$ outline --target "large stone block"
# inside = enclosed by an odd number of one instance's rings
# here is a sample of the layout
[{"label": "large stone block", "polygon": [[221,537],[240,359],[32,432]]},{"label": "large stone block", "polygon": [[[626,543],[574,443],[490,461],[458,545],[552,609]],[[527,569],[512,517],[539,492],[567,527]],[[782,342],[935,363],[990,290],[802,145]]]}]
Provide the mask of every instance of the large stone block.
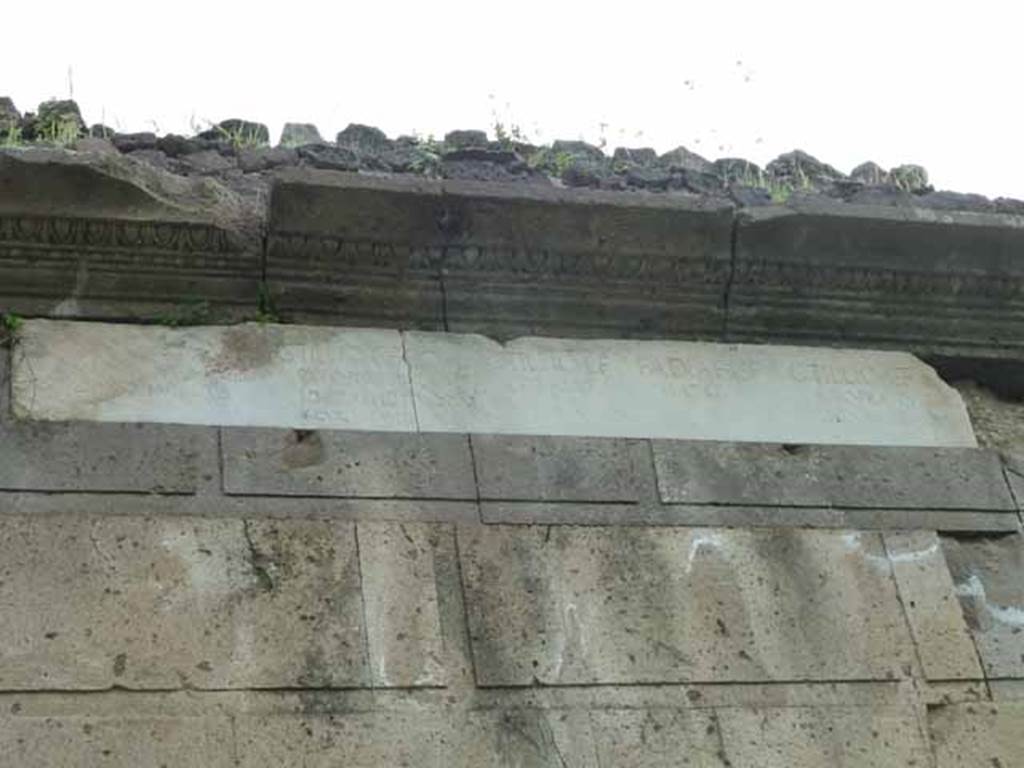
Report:
[{"label": "large stone block", "polygon": [[887,680],[911,673],[914,651],[879,534],[793,530],[764,531],[711,529],[466,526],[458,529],[469,628],[478,685],[491,686],[639,683]]},{"label": "large stone block", "polygon": [[583,501],[615,502],[619,501],[634,502],[653,496],[650,466],[650,449],[646,441],[590,438],[507,436],[498,435],[473,435],[472,439],[481,499],[536,500],[550,502]]},{"label": "large stone block", "polygon": [[962,608],[988,678],[1024,678],[1024,537],[1017,533],[998,537],[943,537],[942,545]]},{"label": "large stone block", "polygon": [[1024,749],[1024,703],[1001,703],[997,704],[980,702],[976,704],[938,707],[929,711],[928,720],[937,768],[963,768],[970,766],[1004,768],[1020,765]]},{"label": "large stone block", "polygon": [[225,716],[179,717],[145,717],[127,713],[118,717],[71,716],[53,717],[0,716],[0,762],[12,768],[51,768],[67,766],[77,768],[140,768],[144,766],[164,766],[168,768],[229,768],[236,765],[233,752],[233,732],[231,719]]},{"label": "large stone block", "polygon": [[970,448],[893,447],[654,441],[653,451],[661,499],[670,504],[733,504],[740,505],[895,509],[970,510],[1012,512],[1017,508],[1007,489],[999,456],[992,452]]},{"label": "large stone block", "polygon": [[681,763],[696,768],[730,768],[731,764],[727,756],[719,729],[719,717],[713,709],[668,708],[595,710],[591,714],[599,765],[620,768],[677,768]]},{"label": "large stone block", "polygon": [[273,301],[288,317],[351,324],[485,333],[507,337],[527,334],[600,335],[714,335],[724,320],[722,299],[729,273],[732,214],[730,206],[717,201],[671,196],[562,190],[540,185],[515,185],[402,178],[387,179],[338,173],[291,170],[282,172],[272,190],[267,278]]},{"label": "large stone block", "polygon": [[481,336],[380,330],[255,325],[177,329],[36,320],[24,324],[13,372],[14,411],[30,418],[145,421],[381,431],[478,433],[931,446],[974,446],[975,440],[960,396],[917,359],[901,353],[647,341],[599,341],[529,338],[501,344]]},{"label": "large stone block", "polygon": [[251,426],[277,426],[312,429],[323,427],[416,432],[416,422],[400,334],[391,331],[251,325],[179,329],[37,320],[24,323],[13,369],[13,407],[16,414],[35,419],[81,419],[107,421],[144,421]]},{"label": "large stone block", "polygon": [[740,707],[718,710],[723,741],[731,768],[821,768],[834,765],[846,768],[902,768],[931,765],[931,754],[914,712],[900,709],[837,707],[799,707],[753,708]]},{"label": "large stone block", "polygon": [[183,322],[199,318],[234,319],[257,314],[264,211],[210,179],[182,178],[116,153],[106,154],[35,149],[0,152],[0,310],[35,316],[143,319]]},{"label": "large stone block", "polygon": [[0,419],[0,490],[161,493],[186,494],[194,493],[202,480],[211,480],[216,470],[216,429],[154,424],[39,423]]},{"label": "large stone block", "polygon": [[919,531],[910,533],[885,533],[884,539],[898,589],[914,638],[925,676],[931,680],[980,679],[984,677],[978,659],[977,653],[962,612],[938,537],[934,532]]},{"label": "large stone block", "polygon": [[419,425],[424,430],[443,431],[819,443],[974,446],[975,441],[963,403],[955,391],[938,379],[933,370],[906,354],[785,347],[732,346],[683,342],[587,341],[559,339],[518,339],[503,345],[480,336],[457,336],[411,332],[406,335],[406,349],[414,383]]},{"label": "large stone block", "polygon": [[936,352],[962,357],[1011,356],[1019,359],[1024,350],[1024,266],[1019,256],[1024,246],[1024,219],[1018,216],[865,206],[807,201],[785,207],[746,210],[739,216],[734,277],[729,295],[727,330],[729,340],[781,341],[893,347],[926,354]]},{"label": "large stone block", "polygon": [[[363,571],[353,524],[327,521],[283,520],[250,521],[160,517],[93,518],[69,516],[0,517],[0,690],[101,690],[115,685],[143,689],[190,687],[197,689],[367,687],[374,681],[368,664],[371,657],[377,668],[391,670],[377,685],[423,684],[420,671],[412,680],[403,673],[417,664],[434,674],[430,665],[440,641],[426,601],[420,607],[404,603],[431,595],[430,563],[413,563],[412,547],[396,550],[392,539],[367,534],[368,548]],[[405,591],[397,593],[382,574],[399,577]],[[364,594],[374,622],[364,621]],[[396,631],[409,633],[399,642],[389,634]]]},{"label": "large stone block", "polygon": [[225,492],[232,494],[445,499],[475,500],[476,490],[468,440],[464,435],[349,432],[330,430],[290,430],[225,428],[222,438]]}]

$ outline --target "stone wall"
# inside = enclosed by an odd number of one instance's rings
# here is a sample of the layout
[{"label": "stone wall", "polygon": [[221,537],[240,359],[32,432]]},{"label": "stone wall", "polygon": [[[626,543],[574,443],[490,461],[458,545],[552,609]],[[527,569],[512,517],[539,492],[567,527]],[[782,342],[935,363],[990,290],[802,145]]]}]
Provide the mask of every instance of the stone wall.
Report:
[{"label": "stone wall", "polygon": [[[266,225],[250,227],[252,209],[221,187],[157,190],[167,179],[118,176],[120,164],[54,155],[36,167],[0,166],[0,299],[7,310],[54,319],[8,318],[0,359],[0,766],[488,766],[951,767],[1019,765],[1024,749],[1024,406],[1007,395],[1019,367],[1014,315],[1019,221],[790,211],[738,219],[733,210],[686,203],[320,176],[281,177]],[[800,338],[818,349],[622,339],[632,336],[739,338]],[[414,249],[345,249],[346,231],[417,244]],[[427,407],[469,405],[475,418],[431,427]],[[800,363],[788,380],[773,379],[743,356]],[[554,336],[503,343],[459,332],[500,329]],[[953,388],[905,350],[934,352]],[[712,406],[728,434],[693,432]],[[840,340],[854,347],[883,342],[903,352],[824,349]],[[784,292],[770,279],[750,289],[757,272],[796,276]],[[325,322],[319,328],[277,324],[271,312]],[[256,310],[264,324],[171,327],[244,318]],[[393,421],[367,428],[368,402]],[[434,350],[432,368],[417,356],[416,342]]]}]

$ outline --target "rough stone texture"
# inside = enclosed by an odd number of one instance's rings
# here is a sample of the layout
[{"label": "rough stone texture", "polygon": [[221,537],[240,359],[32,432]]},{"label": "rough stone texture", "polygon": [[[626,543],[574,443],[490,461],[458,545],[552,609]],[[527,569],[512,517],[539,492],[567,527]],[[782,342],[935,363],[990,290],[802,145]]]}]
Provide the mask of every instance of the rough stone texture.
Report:
[{"label": "rough stone texture", "polygon": [[717,713],[709,709],[621,709],[596,711],[591,714],[599,765],[620,768],[677,768],[680,764],[702,768],[728,768],[732,765],[724,751]]},{"label": "rough stone texture", "polygon": [[949,536],[943,538],[942,545],[962,608],[987,675],[992,678],[1024,678],[1024,537],[1018,533],[997,537],[957,538]]},{"label": "rough stone texture", "polygon": [[638,501],[650,495],[650,449],[645,441],[552,437],[525,437],[486,435],[472,435],[480,497],[484,499],[497,499],[553,501]]},{"label": "rough stone texture", "polygon": [[910,766],[930,766],[931,760],[928,745],[913,712],[835,707],[811,708],[736,708],[722,711],[718,717],[731,768],[823,768],[828,765],[846,768],[906,768]]},{"label": "rough stone texture", "polygon": [[912,631],[925,676],[932,680],[979,679],[984,677],[972,639],[964,618],[937,534],[920,530],[912,533],[885,533],[884,540],[904,609]]},{"label": "rough stone texture", "polygon": [[7,515],[0,522],[0,616],[0,688],[7,690],[56,690],[101,689],[117,685],[133,688],[213,688],[359,686],[369,684],[357,546],[352,525],[309,521],[244,521],[177,518],[89,518],[74,516],[20,518]]},{"label": "rough stone texture", "polygon": [[267,281],[275,305],[286,317],[360,325],[482,332],[505,337],[536,332],[591,336],[663,332],[702,335],[717,333],[722,323],[721,299],[728,273],[731,211],[716,201],[561,191],[548,187],[397,178],[385,179],[322,172],[290,171],[281,173],[272,191]]},{"label": "rough stone texture", "polygon": [[309,429],[327,426],[355,429],[417,431],[400,335],[391,331],[251,325],[178,329],[139,326],[89,324],[39,320],[26,322],[20,334],[19,351],[13,366],[14,412],[31,418],[121,421],[152,421],[252,426],[281,426]]},{"label": "rough stone texture", "polygon": [[167,768],[229,768],[234,766],[232,723],[229,717],[139,717],[127,712],[123,716],[107,717],[80,716],[50,717],[0,716],[0,754],[5,765],[20,768],[139,768],[143,766],[163,766]]},{"label": "rough stone texture", "polygon": [[1016,455],[1024,458],[1024,402],[1001,397],[990,389],[970,381],[957,381],[954,385],[960,394],[967,408],[979,445],[999,451],[1009,456]]},{"label": "rough stone texture", "polygon": [[194,493],[203,477],[208,481],[215,466],[208,463],[215,457],[215,430],[203,428],[150,424],[37,423],[7,420],[0,416],[0,490],[64,491],[69,492]]},{"label": "rough stone texture", "polygon": [[119,154],[36,150],[0,152],[0,308],[25,315],[156,320],[175,316],[184,307],[209,318],[232,319],[255,314],[260,274],[262,212],[215,181],[181,178]]},{"label": "rough stone texture", "polygon": [[225,428],[222,439],[225,492],[233,494],[445,499],[476,499],[476,488],[468,441],[464,435],[378,433],[325,430],[280,430],[245,428]]},{"label": "rough stone texture", "polygon": [[868,508],[1013,511],[1017,508],[1007,489],[998,454],[971,448],[941,448],[791,445],[668,441],[653,441],[654,458],[661,498],[666,503]]},{"label": "rough stone texture", "polygon": [[786,530],[763,532],[714,529],[544,528],[488,526],[458,529],[469,629],[479,686],[637,683],[646,682],[889,679],[907,674],[914,663],[914,652],[879,535]]},{"label": "rough stone texture", "polygon": [[908,355],[895,353],[654,341],[594,341],[529,338],[500,344],[480,336],[409,333],[405,335],[421,430],[638,437],[890,445],[975,445],[968,418],[958,394],[938,379],[933,370]]},{"label": "rough stone texture", "polygon": [[1017,217],[807,202],[744,212],[739,220],[735,273],[729,297],[728,338],[732,340],[784,341],[898,347],[923,354],[952,349],[965,357],[1019,356],[1024,348],[1024,304],[1021,298],[1024,270],[1018,255],[1024,244],[1024,220]]},{"label": "rough stone texture", "polygon": [[1024,751],[1024,704],[1008,703],[993,704],[980,703],[941,707],[929,711],[928,720],[938,768],[963,768],[967,766],[990,768],[1010,768],[1019,765]]},{"label": "rough stone texture", "polygon": [[360,524],[357,529],[369,648],[369,659],[372,682],[375,687],[412,687],[428,685],[444,686],[446,681],[434,562],[439,529],[416,524]]},{"label": "rough stone texture", "polygon": [[24,417],[52,420],[75,419],[368,430],[667,438],[906,445],[975,445],[970,423],[959,396],[918,360],[900,353],[779,347],[731,346],[682,342],[522,339],[503,345],[480,336],[315,327],[249,325],[179,329],[36,320],[24,323],[13,373],[14,410]]}]

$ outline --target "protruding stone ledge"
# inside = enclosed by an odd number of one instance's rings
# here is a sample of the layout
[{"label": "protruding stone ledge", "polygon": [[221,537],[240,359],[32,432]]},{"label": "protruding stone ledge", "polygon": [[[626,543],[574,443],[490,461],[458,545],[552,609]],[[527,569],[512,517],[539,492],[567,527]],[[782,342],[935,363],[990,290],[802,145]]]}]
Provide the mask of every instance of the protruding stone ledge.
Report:
[{"label": "protruding stone ledge", "polygon": [[303,321],[487,333],[498,338],[525,335],[714,337],[724,322],[722,300],[729,275],[732,206],[704,198],[567,190],[541,186],[373,177],[328,172],[283,171],[272,189],[267,281],[276,308],[287,318]]},{"label": "protruding stone ledge", "polygon": [[372,431],[474,433],[886,445],[972,446],[976,443],[963,401],[931,369],[906,353],[684,342],[526,338],[503,344],[475,335],[276,325],[249,325],[179,329],[33,320],[21,328],[13,372],[13,409],[22,418],[49,420],[145,421],[302,429],[331,428]]},{"label": "protruding stone ledge", "polygon": [[198,319],[234,320],[258,314],[264,211],[210,179],[183,179],[121,155],[34,150],[32,152],[0,152],[0,311],[36,316],[188,322]]},{"label": "protruding stone ledge", "polygon": [[734,276],[731,284],[727,322],[729,339],[897,348],[947,358],[1024,358],[1024,219],[1020,216],[806,202],[783,207],[744,210],[738,217]]}]

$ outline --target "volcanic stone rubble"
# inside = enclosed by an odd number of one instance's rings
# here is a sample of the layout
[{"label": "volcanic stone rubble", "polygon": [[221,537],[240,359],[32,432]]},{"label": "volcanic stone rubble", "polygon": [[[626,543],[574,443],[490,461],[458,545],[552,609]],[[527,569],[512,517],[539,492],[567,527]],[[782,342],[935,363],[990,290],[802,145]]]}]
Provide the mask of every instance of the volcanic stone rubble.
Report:
[{"label": "volcanic stone rubble", "polygon": [[621,150],[612,158],[577,142],[536,148],[463,130],[438,143],[388,138],[375,129],[354,125],[326,144],[312,125],[289,125],[278,148],[259,124],[228,120],[192,138],[88,130],[72,102],[49,103],[26,117],[0,99],[0,134],[28,143],[0,155],[0,766],[442,766],[997,767],[1019,765],[1024,751],[1024,377],[1024,229],[1013,203],[931,192],[921,169],[863,166],[849,177],[798,152],[777,160],[755,178],[745,161],[709,162],[686,151]]}]

